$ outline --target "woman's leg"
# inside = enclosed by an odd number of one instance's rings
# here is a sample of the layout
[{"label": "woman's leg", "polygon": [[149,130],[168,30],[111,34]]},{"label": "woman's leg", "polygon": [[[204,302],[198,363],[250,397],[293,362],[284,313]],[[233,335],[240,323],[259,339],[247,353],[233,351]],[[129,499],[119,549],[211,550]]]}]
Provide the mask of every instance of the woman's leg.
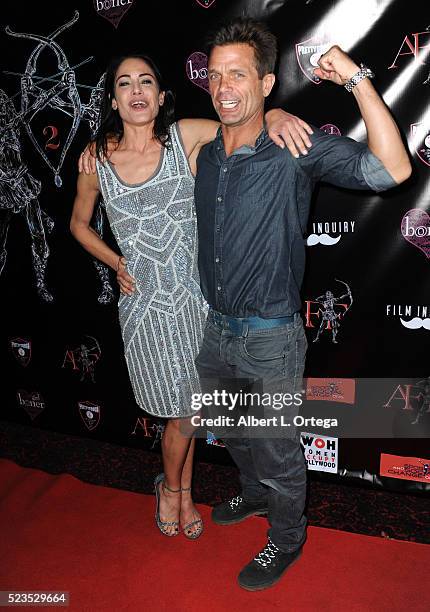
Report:
[{"label": "woman's leg", "polygon": [[[201,521],[201,517],[194,505],[193,501],[191,488],[193,467],[193,462],[195,443],[195,438],[193,437],[191,441],[182,473],[181,485],[183,490],[182,495],[180,518],[180,521],[182,528],[196,521]],[[187,536],[189,536],[202,530],[202,522],[198,522],[186,529]]]},{"label": "woman's leg", "polygon": [[[181,508],[181,493],[174,493],[168,490],[176,491],[181,489],[182,485],[181,480],[183,468],[186,461],[189,450],[191,439],[181,434],[181,419],[169,419],[163,434],[161,445],[166,487],[159,485],[160,501],[160,517],[161,521],[178,521]],[[170,534],[175,532],[175,526],[166,526],[165,531]]]},{"label": "woman's leg", "polygon": [[[162,439],[162,453],[166,486],[173,490],[191,487],[194,448],[195,442],[188,427],[189,433],[183,433],[189,424],[183,419],[170,419],[167,424]],[[172,493],[160,485],[160,517],[162,521],[177,521],[180,514],[181,525],[184,526],[193,521],[198,520],[200,516],[194,506],[192,499],[191,490],[182,492],[182,496],[176,493]],[[187,531],[188,535],[198,531],[199,526],[195,525]],[[166,530],[174,532],[174,526]]]}]

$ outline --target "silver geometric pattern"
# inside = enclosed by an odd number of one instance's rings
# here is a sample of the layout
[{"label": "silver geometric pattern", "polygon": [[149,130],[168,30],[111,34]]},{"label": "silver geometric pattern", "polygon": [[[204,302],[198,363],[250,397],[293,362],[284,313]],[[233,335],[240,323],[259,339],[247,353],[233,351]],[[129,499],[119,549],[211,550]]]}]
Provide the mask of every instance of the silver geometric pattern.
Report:
[{"label": "silver geometric pattern", "polygon": [[152,177],[140,184],[130,185],[120,179],[111,163],[97,163],[99,182],[109,221],[119,247],[127,262],[127,270],[136,280],[136,290],[132,296],[120,295],[118,307],[127,365],[136,401],[140,407],[151,414],[162,417],[183,417],[193,413],[190,407],[191,394],[200,391],[194,360],[200,348],[207,311],[207,307],[200,290],[197,263],[197,227],[194,203],[194,180],[175,124],[170,127],[170,145],[162,150],[159,166]]}]

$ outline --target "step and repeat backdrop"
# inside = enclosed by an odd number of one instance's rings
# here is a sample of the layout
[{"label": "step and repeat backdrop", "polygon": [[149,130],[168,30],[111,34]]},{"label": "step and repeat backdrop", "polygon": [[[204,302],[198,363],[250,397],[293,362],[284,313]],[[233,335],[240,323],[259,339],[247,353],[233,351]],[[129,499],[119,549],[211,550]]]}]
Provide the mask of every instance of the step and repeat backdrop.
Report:
[{"label": "step and repeat backdrop", "polygon": [[[317,188],[306,234],[308,263],[303,291],[303,316],[309,343],[306,373],[302,441],[309,469],[328,478],[362,479],[389,488],[424,490],[430,486],[430,290],[430,221],[429,214],[430,156],[430,14],[423,0],[190,0],[155,2],[144,0],[79,0],[62,2],[24,3],[19,0],[2,7],[0,74],[0,286],[2,299],[1,354],[2,370],[0,418],[44,429],[158,451],[165,423],[143,412],[135,403],[127,375],[117,313],[118,290],[114,274],[90,256],[75,242],[68,229],[76,187],[78,155],[96,130],[104,70],[112,55],[132,51],[146,52],[156,59],[176,94],[176,116],[216,118],[209,98],[204,37],[216,24],[242,14],[265,20],[279,39],[278,84],[268,106],[284,108],[328,132],[365,140],[365,130],[353,97],[342,88],[318,80],[312,73],[320,54],[336,43],[375,71],[374,84],[393,113],[409,149],[414,169],[413,176],[402,186],[383,194],[346,191],[322,184]],[[230,462],[222,443],[210,433],[197,444],[201,460]],[[96,209],[92,224],[110,245],[115,246],[101,203]]]}]

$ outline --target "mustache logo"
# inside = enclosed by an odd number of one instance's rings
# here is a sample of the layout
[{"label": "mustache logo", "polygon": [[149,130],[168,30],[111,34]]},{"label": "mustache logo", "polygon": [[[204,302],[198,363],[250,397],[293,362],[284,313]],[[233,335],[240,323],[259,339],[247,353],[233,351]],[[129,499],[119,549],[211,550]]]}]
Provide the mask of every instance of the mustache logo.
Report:
[{"label": "mustache logo", "polygon": [[427,318],[423,319],[419,317],[414,317],[414,318],[408,321],[404,321],[401,317],[400,320],[403,326],[409,329],[418,329],[423,328],[430,331],[430,318]]},{"label": "mustache logo", "polygon": [[320,235],[316,234],[310,234],[307,239],[307,246],[313,246],[319,244],[327,246],[331,246],[338,243],[341,239],[341,235],[336,237],[332,237],[324,233]]}]

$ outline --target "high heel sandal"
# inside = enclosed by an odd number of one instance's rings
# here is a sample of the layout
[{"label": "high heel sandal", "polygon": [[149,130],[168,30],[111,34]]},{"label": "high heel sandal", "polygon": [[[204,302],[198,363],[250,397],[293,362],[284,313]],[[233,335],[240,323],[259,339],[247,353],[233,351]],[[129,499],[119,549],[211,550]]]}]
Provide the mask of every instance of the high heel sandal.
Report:
[{"label": "high heel sandal", "polygon": [[[183,527],[183,532],[185,536],[189,539],[194,540],[201,536],[203,532],[204,527],[202,518],[192,521]],[[189,534],[188,535],[187,530],[191,529],[195,525],[199,525],[196,531]],[[191,487],[187,488],[183,488],[180,490],[186,492],[191,491]]]},{"label": "high heel sandal", "polygon": [[[160,500],[159,483],[165,489],[172,493],[178,493],[182,491],[182,489],[174,490],[169,488],[166,484],[164,478],[164,473],[161,473],[156,477],[154,482],[156,499],[156,506],[155,519],[157,526],[162,534],[171,537],[179,535],[179,521],[161,521],[159,508],[160,506]],[[167,531],[166,528],[172,526],[176,529],[172,532]]]}]

